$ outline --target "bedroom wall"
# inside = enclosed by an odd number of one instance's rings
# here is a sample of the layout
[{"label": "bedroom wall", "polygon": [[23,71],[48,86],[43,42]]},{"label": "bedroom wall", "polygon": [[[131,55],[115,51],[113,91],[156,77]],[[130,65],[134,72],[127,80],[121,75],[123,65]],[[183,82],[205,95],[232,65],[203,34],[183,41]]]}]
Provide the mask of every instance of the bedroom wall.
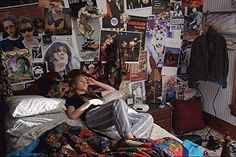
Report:
[{"label": "bedroom wall", "polygon": [[[218,94],[215,100],[214,104],[216,112],[216,117],[217,117],[231,124],[236,126],[236,117],[231,115],[229,106],[227,105],[230,105],[232,101],[233,84],[234,78],[234,74],[236,70],[235,68],[236,58],[236,50],[230,50],[228,51],[229,65],[229,71],[227,81],[227,88],[225,89],[220,89]],[[202,92],[204,99],[204,104],[203,109],[204,107],[204,111],[214,116],[215,115],[213,105],[212,106],[213,100],[219,87],[219,85],[209,82],[201,82],[199,87],[201,92]]]}]

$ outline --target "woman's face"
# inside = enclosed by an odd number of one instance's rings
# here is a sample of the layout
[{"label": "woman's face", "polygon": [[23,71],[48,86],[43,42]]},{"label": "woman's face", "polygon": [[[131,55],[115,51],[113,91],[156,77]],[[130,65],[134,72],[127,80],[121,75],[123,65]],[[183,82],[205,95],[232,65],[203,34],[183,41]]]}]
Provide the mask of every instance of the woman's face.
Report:
[{"label": "woman's face", "polygon": [[15,37],[16,33],[16,25],[11,21],[7,21],[9,20],[3,22],[3,26],[5,30],[10,37]]},{"label": "woman's face", "polygon": [[66,48],[63,46],[59,46],[58,49],[57,53],[54,53],[54,59],[56,59],[58,61],[63,62],[67,64],[68,60],[68,56]]},{"label": "woman's face", "polygon": [[82,76],[78,78],[74,84],[75,90],[83,91],[87,91],[88,89],[88,78],[86,76]]},{"label": "woman's face", "polygon": [[19,29],[20,32],[22,36],[25,40],[33,40],[33,27],[30,23],[26,23],[26,24],[20,26]]}]

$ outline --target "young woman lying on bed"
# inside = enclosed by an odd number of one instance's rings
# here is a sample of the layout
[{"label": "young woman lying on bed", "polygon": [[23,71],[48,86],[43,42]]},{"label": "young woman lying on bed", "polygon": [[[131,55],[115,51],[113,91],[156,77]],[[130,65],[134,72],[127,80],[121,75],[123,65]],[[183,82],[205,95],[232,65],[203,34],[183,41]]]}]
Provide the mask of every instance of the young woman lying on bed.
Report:
[{"label": "young woman lying on bed", "polygon": [[[135,113],[129,114],[128,111],[128,107],[124,100],[118,99],[112,101],[105,104],[99,99],[111,93],[116,90],[111,86],[95,80],[91,77],[89,77],[81,73],[82,74],[77,74],[70,78],[69,81],[70,88],[72,89],[73,95],[68,99],[66,103],[67,111],[68,116],[72,119],[76,119],[81,118],[86,124],[90,128],[94,130],[103,131],[108,128],[114,125],[118,132],[121,137],[127,139],[131,139],[135,137],[141,137],[146,134],[146,133],[153,125],[153,119],[151,115],[147,113],[139,113],[133,114]],[[89,85],[101,87],[104,90],[100,92],[89,91],[88,88]]]}]

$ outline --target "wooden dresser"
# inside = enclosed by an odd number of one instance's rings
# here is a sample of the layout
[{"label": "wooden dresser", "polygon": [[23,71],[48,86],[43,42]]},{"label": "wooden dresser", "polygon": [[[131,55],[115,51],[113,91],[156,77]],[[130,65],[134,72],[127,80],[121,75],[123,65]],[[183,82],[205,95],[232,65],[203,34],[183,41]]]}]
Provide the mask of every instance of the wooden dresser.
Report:
[{"label": "wooden dresser", "polygon": [[149,105],[150,109],[149,108],[148,113],[150,113],[152,115],[154,119],[154,123],[155,123],[166,130],[170,132],[172,131],[172,115],[173,107],[169,105],[167,105],[163,108],[159,108],[155,105]]}]

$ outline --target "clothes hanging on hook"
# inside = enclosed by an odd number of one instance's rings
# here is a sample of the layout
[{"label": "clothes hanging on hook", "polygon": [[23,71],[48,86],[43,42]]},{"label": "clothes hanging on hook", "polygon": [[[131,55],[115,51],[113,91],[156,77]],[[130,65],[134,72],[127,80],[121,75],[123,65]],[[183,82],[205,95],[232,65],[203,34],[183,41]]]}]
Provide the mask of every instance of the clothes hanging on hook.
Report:
[{"label": "clothes hanging on hook", "polygon": [[189,76],[189,87],[194,88],[195,88],[196,82],[197,81],[199,80],[216,82],[222,84],[222,88],[226,88],[227,84],[226,80],[227,80],[229,62],[228,59],[227,46],[225,38],[210,27],[209,27],[208,31],[204,34],[198,37],[193,41],[192,46],[190,59]]}]

